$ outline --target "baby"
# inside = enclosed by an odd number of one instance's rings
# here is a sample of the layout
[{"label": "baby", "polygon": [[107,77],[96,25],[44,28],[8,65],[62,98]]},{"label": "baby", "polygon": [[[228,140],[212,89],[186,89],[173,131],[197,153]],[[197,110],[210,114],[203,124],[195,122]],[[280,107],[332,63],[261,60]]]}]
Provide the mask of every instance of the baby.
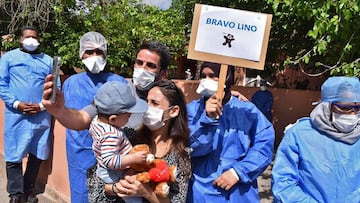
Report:
[{"label": "baby", "polygon": [[[128,154],[132,147],[132,146],[125,134],[121,129],[128,121],[131,114],[134,113],[144,113],[147,109],[147,103],[136,96],[130,84],[126,84],[118,81],[109,81],[99,88],[94,99],[94,105],[96,106],[98,113],[96,117],[92,120],[89,131],[93,139],[93,145],[92,147],[97,160],[97,176],[106,183],[116,183],[123,175],[123,170],[134,164],[138,164],[145,163],[147,152],[143,151],[140,151],[133,154]],[[127,202],[141,202],[141,198],[122,198]]]}]

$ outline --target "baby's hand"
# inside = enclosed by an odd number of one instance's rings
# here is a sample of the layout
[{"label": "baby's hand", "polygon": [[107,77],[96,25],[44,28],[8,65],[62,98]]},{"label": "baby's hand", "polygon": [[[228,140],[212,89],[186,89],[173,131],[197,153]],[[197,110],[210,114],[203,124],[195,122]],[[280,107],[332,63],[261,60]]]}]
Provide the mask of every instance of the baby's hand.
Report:
[{"label": "baby's hand", "polygon": [[137,152],[133,153],[135,154],[131,154],[133,157],[134,163],[137,164],[143,164],[147,163],[147,158],[148,152],[144,151],[139,151]]}]

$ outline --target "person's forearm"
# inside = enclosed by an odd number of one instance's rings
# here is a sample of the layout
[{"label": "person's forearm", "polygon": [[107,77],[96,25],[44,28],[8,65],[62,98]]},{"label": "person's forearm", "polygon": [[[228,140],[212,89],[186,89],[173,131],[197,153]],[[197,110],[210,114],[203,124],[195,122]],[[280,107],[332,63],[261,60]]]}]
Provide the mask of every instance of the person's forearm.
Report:
[{"label": "person's forearm", "polygon": [[105,186],[105,193],[110,196],[116,196],[118,195],[114,192],[117,192],[114,190],[113,192],[113,188],[112,184],[105,184],[104,188]]},{"label": "person's forearm", "polygon": [[91,121],[91,118],[89,114],[84,111],[80,111],[64,107],[58,114],[54,115],[54,116],[64,127],[69,128],[75,130],[81,130],[88,129]]}]

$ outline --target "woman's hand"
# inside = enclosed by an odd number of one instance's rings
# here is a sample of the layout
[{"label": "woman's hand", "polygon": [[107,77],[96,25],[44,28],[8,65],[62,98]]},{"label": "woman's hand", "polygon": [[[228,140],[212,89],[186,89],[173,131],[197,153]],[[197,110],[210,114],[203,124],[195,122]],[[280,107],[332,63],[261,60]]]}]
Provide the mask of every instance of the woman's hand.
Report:
[{"label": "woman's hand", "polygon": [[161,198],[156,195],[153,190],[148,183],[141,183],[140,181],[136,180],[136,175],[127,175],[122,179],[120,180],[115,184],[116,188],[114,188],[114,192],[120,197],[142,197],[146,199],[150,202],[152,203],[169,202],[169,198]]},{"label": "woman's hand", "polygon": [[218,96],[216,95],[218,94],[213,94],[206,102],[206,112],[207,116],[212,118],[217,119],[222,115],[222,105]]},{"label": "woman's hand", "polygon": [[145,197],[149,192],[152,192],[150,188],[145,187],[145,184],[142,183],[137,180],[136,179],[136,175],[126,175],[124,178],[119,180],[117,184],[116,182],[116,188],[115,192],[116,192],[118,196],[122,197],[135,196]]},{"label": "woman's hand", "polygon": [[231,95],[235,97],[238,97],[239,100],[244,101],[248,101],[250,100],[239,92],[234,90],[231,90]]}]

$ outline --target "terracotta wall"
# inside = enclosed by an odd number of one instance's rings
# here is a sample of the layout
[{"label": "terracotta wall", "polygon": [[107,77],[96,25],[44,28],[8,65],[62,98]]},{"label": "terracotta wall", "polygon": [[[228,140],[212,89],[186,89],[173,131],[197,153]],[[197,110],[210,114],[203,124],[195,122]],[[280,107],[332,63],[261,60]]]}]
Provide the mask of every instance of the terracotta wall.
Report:
[{"label": "terracotta wall", "polygon": [[[283,135],[283,131],[285,127],[289,124],[296,122],[297,119],[302,117],[309,116],[310,113],[314,106],[313,107],[312,103],[320,99],[320,91],[302,90],[291,89],[273,88],[268,88],[273,94],[274,101],[273,108],[273,123],[276,135],[276,146],[278,145]],[[254,92],[259,89],[255,87],[244,87],[236,86],[231,89],[237,90],[250,99]]]},{"label": "terracotta wall", "polygon": [[[282,132],[285,126],[296,121],[298,118],[309,115],[313,107],[311,103],[320,99],[320,91],[295,90],[271,88],[268,89],[273,92],[274,98],[274,104],[273,108],[274,122],[273,122],[276,133],[276,142],[278,143],[282,136]],[[44,184],[47,193],[49,193],[59,200],[56,202],[70,202],[67,165],[65,149],[65,128],[57,122],[55,122],[54,131],[54,144],[51,158],[47,161],[43,163],[39,177],[39,178]],[[187,98],[188,102],[199,97],[195,92],[199,81],[194,81],[176,80],[177,84],[182,88]],[[0,107],[0,153],[3,154],[3,127],[4,115],[4,105],[1,100]],[[259,88],[249,87],[241,87],[237,86],[232,88],[239,91],[248,98],[250,99],[252,95]]]},{"label": "terracotta wall", "polygon": [[[52,152],[50,157],[47,161],[43,162],[40,171],[39,175],[38,180],[43,183],[38,186],[43,190],[47,192],[60,202],[70,202],[69,191],[68,175],[67,166],[65,140],[65,129],[62,125],[55,121],[54,130],[54,139]],[[4,138],[3,140],[4,132],[3,126],[4,122],[4,104],[2,100],[0,100],[0,153],[4,155]],[[25,167],[26,160],[25,158],[23,164]]]}]

